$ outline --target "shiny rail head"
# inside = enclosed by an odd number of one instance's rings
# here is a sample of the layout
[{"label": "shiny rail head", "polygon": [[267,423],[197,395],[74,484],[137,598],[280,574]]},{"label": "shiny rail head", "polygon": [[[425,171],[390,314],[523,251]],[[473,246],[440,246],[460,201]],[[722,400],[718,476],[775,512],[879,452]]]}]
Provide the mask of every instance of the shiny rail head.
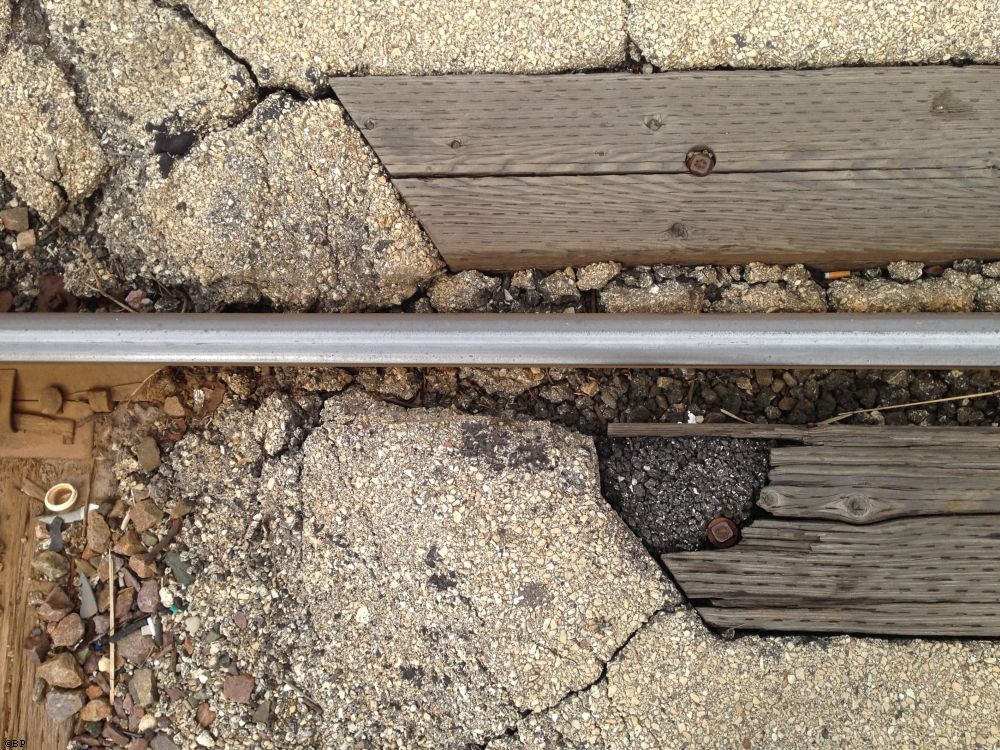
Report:
[{"label": "shiny rail head", "polygon": [[844,315],[840,314],[766,315],[459,314],[393,314],[13,314],[0,317],[0,361],[11,362],[149,363],[186,365],[495,366],[624,367],[690,366],[712,368],[774,367],[821,368],[1000,368],[1000,314]]}]

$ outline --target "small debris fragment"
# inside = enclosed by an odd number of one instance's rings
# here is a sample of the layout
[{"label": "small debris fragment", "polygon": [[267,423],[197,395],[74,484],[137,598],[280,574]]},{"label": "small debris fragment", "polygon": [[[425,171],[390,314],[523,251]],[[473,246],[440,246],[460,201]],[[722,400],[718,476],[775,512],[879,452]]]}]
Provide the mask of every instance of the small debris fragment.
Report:
[{"label": "small debris fragment", "polygon": [[49,549],[54,552],[61,552],[65,549],[61,534],[64,523],[62,517],[56,516],[48,527],[50,540]]},{"label": "small debris fragment", "polygon": [[106,699],[100,698],[91,701],[84,706],[80,713],[80,719],[86,722],[98,722],[110,718],[112,711],[109,703]]},{"label": "small debris fragment", "polygon": [[99,388],[90,390],[87,394],[88,403],[92,411],[96,413],[109,413],[112,409],[111,395],[108,389]]},{"label": "small debris fragment", "polygon": [[164,554],[163,559],[170,568],[174,575],[177,582],[183,586],[189,586],[194,582],[195,578],[188,570],[186,566],[177,554],[172,552],[168,552]]},{"label": "small debris fragment", "polygon": [[44,633],[39,633],[34,635],[30,635],[24,640],[23,648],[25,655],[32,661],[39,663],[45,659],[48,653],[51,643],[49,637]]},{"label": "small debris fragment", "polygon": [[270,723],[271,713],[271,702],[266,700],[259,704],[252,716],[252,720],[258,724],[266,726]]},{"label": "small debris fragment", "polygon": [[161,461],[160,450],[155,440],[149,436],[145,436],[139,442],[135,450],[137,459],[142,470],[147,473],[155,471],[160,467]]},{"label": "small debris fragment", "polygon": [[71,600],[64,590],[59,587],[55,587],[50,592],[42,604],[38,606],[37,615],[41,620],[48,622],[58,622],[70,612],[73,610],[73,604]]},{"label": "small debris fragment", "polygon": [[37,239],[34,230],[29,229],[18,233],[16,237],[16,243],[18,250],[25,253],[33,251],[37,246]]},{"label": "small debris fragment", "polygon": [[82,671],[70,652],[62,652],[50,658],[37,669],[36,674],[48,684],[53,687],[70,688],[75,688],[83,684],[84,678]]},{"label": "small debris fragment", "polygon": [[49,692],[45,706],[48,714],[55,722],[61,722],[68,719],[81,710],[84,704],[83,691],[75,690],[70,691],[54,690]]},{"label": "small debris fragment", "polygon": [[149,579],[142,582],[136,600],[137,606],[141,612],[149,614],[156,612],[159,608],[160,604],[160,591],[157,581],[153,579]]},{"label": "small debris fragment", "polygon": [[58,414],[62,407],[64,400],[63,394],[58,387],[52,386],[48,386],[40,392],[38,401],[41,413],[49,416]]},{"label": "small debris fragment", "polygon": [[70,569],[70,564],[66,557],[56,552],[47,550],[36,555],[31,563],[31,567],[36,574],[47,580],[57,580],[68,574]]},{"label": "small debris fragment", "polygon": [[80,616],[84,619],[89,619],[93,617],[97,614],[98,610],[96,599],[92,588],[87,578],[82,571],[78,570],[78,575],[80,586]]},{"label": "small debris fragment", "polygon": [[[135,504],[131,511],[131,521],[136,530],[140,533],[147,531],[161,522],[165,514],[156,504],[152,499],[145,499]],[[159,461],[159,454],[157,451],[157,466]]]},{"label": "small debris fragment", "polygon": [[223,694],[227,699],[239,703],[248,704],[255,686],[255,679],[247,675],[229,675],[224,679]]},{"label": "small debris fragment", "polygon": [[78,498],[78,493],[75,487],[71,484],[63,482],[52,486],[46,493],[44,499],[44,504],[46,508],[54,513],[59,513],[69,510],[75,503]]},{"label": "small debris fragment", "polygon": [[178,746],[165,734],[159,733],[152,739],[150,747],[154,750],[179,750]]},{"label": "small debris fragment", "polygon": [[129,691],[136,704],[144,707],[148,707],[154,704],[157,699],[156,682],[154,673],[151,669],[146,668],[137,670],[132,676],[129,682]]},{"label": "small debris fragment", "polygon": [[0,222],[5,230],[9,232],[19,233],[29,229],[29,216],[27,206],[0,209]]},{"label": "small debris fragment", "polygon": [[66,648],[70,648],[74,646],[83,638],[84,632],[84,624],[79,614],[75,612],[71,612],[62,619],[52,631],[52,645],[56,647]]},{"label": "small debris fragment", "polygon": [[185,416],[186,412],[184,407],[177,396],[170,396],[165,399],[163,407],[164,413],[171,417],[180,418]]},{"label": "small debris fragment", "polygon": [[129,557],[133,555],[145,553],[147,551],[145,547],[142,543],[136,530],[130,527],[118,540],[113,548],[114,553],[120,555]]},{"label": "small debris fragment", "polygon": [[216,712],[212,710],[207,703],[200,703],[196,710],[196,719],[200,726],[206,728],[212,725],[216,718]]},{"label": "small debris fragment", "polygon": [[93,551],[100,553],[106,551],[110,544],[111,540],[111,530],[103,516],[96,512],[91,512],[88,517],[87,532],[87,548]]}]

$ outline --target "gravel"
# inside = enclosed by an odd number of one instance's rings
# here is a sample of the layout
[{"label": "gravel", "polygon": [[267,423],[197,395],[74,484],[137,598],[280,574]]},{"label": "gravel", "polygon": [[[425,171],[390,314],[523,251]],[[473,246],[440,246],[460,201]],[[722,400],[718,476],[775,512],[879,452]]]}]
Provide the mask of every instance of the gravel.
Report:
[{"label": "gravel", "polygon": [[651,552],[658,554],[681,550],[694,550],[704,546],[708,520],[724,515],[740,525],[748,518],[759,491],[766,481],[769,450],[766,442],[753,440],[626,438],[606,441],[602,456],[602,483],[604,495]]},{"label": "gravel", "polygon": [[1000,9],[993,3],[939,1],[870,3],[866,0],[847,0],[843,2],[804,3],[787,0],[766,0],[750,3],[720,3],[709,0],[633,0],[629,3],[628,28],[632,40],[650,64],[665,69],[713,68],[723,66],[742,68],[789,68],[863,64],[876,65],[962,61],[993,63],[1000,61],[1000,48],[995,32],[1000,23]]}]

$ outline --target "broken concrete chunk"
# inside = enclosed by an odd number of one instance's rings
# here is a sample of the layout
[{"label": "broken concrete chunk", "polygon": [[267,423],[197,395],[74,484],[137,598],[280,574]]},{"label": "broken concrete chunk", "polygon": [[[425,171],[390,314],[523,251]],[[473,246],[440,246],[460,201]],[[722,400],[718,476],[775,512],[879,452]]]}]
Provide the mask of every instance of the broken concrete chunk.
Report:
[{"label": "broken concrete chunk", "polygon": [[473,270],[466,270],[453,275],[443,275],[437,278],[428,290],[428,296],[434,309],[440,312],[459,312],[481,310],[500,287],[501,280]]},{"label": "broken concrete chunk", "polygon": [[831,283],[828,292],[834,310],[838,312],[861,313],[967,312],[974,311],[977,286],[974,278],[948,269],[940,278],[924,278],[905,284],[883,279],[866,280],[856,277]]},{"label": "broken concrete chunk", "polygon": [[51,220],[65,206],[66,200],[77,202],[89,196],[100,184],[106,168],[106,162],[97,138],[77,108],[74,91],[64,74],[40,47],[11,40],[0,54],[0,133],[4,134],[0,147],[0,171],[15,186],[22,199],[37,211],[44,221]]},{"label": "broken concrete chunk", "polygon": [[459,371],[459,378],[470,380],[492,395],[501,396],[511,399],[516,398],[531,388],[539,385],[545,380],[545,372],[539,368],[470,368],[462,367]]},{"label": "broken concrete chunk", "polygon": [[625,286],[617,282],[610,284],[601,291],[600,298],[606,311],[612,313],[657,313],[661,314],[694,313],[700,312],[704,299],[704,293],[700,286],[690,285],[674,280],[667,280],[650,286],[637,288]]},{"label": "broken concrete chunk", "polygon": [[576,271],[576,284],[578,289],[582,291],[599,290],[604,288],[621,270],[621,265],[613,261],[590,264],[581,268]]},{"label": "broken concrete chunk", "polygon": [[36,674],[48,684],[55,687],[66,688],[75,688],[80,686],[84,679],[83,673],[70,652],[61,652],[48,660],[38,667]]},{"label": "broken concrete chunk", "polygon": [[354,3],[347,7],[332,6],[324,0],[304,0],[283,7],[282,14],[260,13],[256,0],[188,0],[185,5],[214,31],[222,44],[253,66],[263,87],[292,87],[306,94],[317,94],[332,76],[353,74],[360,70],[373,74],[504,73],[537,73],[619,67],[626,61],[625,5],[594,0],[506,4],[476,0],[457,12],[450,3]]},{"label": "broken concrete chunk", "polygon": [[377,160],[334,100],[300,102],[285,94],[273,94],[258,105],[247,119],[235,127],[203,137],[184,158],[168,164],[138,156],[119,170],[105,194],[99,225],[111,253],[136,273],[157,278],[164,283],[191,286],[206,306],[266,299],[282,310],[354,311],[400,304],[438,272],[442,262],[379,168]]},{"label": "broken concrete chunk", "polygon": [[581,297],[574,277],[564,271],[558,271],[547,276],[539,281],[538,288],[547,301],[554,304],[563,304],[575,302]]},{"label": "broken concrete chunk", "polygon": [[255,87],[249,70],[228,55],[214,40],[181,12],[149,0],[43,0],[49,20],[50,49],[63,64],[75,70],[82,103],[114,144],[151,144],[154,138],[189,131],[201,132],[222,127],[249,110],[255,98]]}]

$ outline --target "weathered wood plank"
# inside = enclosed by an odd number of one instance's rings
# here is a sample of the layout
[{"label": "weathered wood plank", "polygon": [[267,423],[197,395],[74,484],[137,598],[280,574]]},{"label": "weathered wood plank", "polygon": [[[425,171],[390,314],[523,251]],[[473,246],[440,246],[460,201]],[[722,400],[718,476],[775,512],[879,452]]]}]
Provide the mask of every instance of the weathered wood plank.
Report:
[{"label": "weathered wood plank", "polygon": [[843,521],[852,524],[868,524],[901,517],[965,514],[1000,513],[1000,488],[992,490],[971,490],[950,488],[936,492],[934,497],[928,497],[928,491],[922,488],[919,493],[897,490],[868,490],[854,489],[844,492],[828,492],[821,495],[801,496],[796,493],[798,486],[770,485],[761,490],[758,500],[759,507],[775,516],[801,518],[819,518]]},{"label": "weathered wood plank", "polygon": [[698,611],[708,624],[721,628],[753,629],[806,632],[858,632],[888,635],[915,636],[948,636],[995,637],[1000,635],[1000,609],[994,605],[910,604],[879,603],[868,607],[849,606],[827,607],[758,607],[730,608],[714,606],[700,606]]},{"label": "weathered wood plank", "polygon": [[338,79],[332,84],[337,95],[394,178],[415,176],[683,173],[685,156],[690,148],[706,144],[717,154],[716,172],[945,168],[982,168],[994,162],[1000,147],[1000,134],[993,125],[1000,117],[1000,69],[972,65],[967,67],[848,68],[806,71],[724,71],[669,73],[643,76],[624,74],[533,76],[366,77]]},{"label": "weathered wood plank", "polygon": [[945,262],[957,256],[989,258],[997,255],[1000,230],[1000,170],[986,169],[922,169],[889,171],[793,172],[714,174],[705,179],[669,174],[429,179],[397,179],[395,184],[451,267],[488,269],[555,268],[613,259],[629,264],[671,263],[686,264],[792,263],[805,261],[820,268],[853,268],[902,257],[929,262]]},{"label": "weathered wood plank", "polygon": [[814,469],[821,466],[865,467],[911,465],[922,467],[992,469],[1000,472],[1000,445],[992,447],[979,446],[970,439],[968,446],[956,451],[942,451],[940,447],[883,447],[867,445],[856,447],[798,446],[773,448],[770,453],[771,466],[798,466]]},{"label": "weathered wood plank", "polygon": [[832,425],[812,427],[777,424],[748,424],[732,422],[711,424],[663,423],[612,423],[607,426],[608,437],[719,437],[775,440],[801,443],[805,445],[850,445],[870,448],[888,446],[918,446],[937,447],[948,445],[1000,446],[1000,428],[944,426],[938,427]]},{"label": "weathered wood plank", "polygon": [[695,600],[705,620],[716,626],[783,630],[848,631],[919,635],[1000,636],[1000,514],[901,518],[867,526],[812,520],[760,519],[744,529],[741,543],[728,550],[667,554],[663,559],[687,596]]}]

